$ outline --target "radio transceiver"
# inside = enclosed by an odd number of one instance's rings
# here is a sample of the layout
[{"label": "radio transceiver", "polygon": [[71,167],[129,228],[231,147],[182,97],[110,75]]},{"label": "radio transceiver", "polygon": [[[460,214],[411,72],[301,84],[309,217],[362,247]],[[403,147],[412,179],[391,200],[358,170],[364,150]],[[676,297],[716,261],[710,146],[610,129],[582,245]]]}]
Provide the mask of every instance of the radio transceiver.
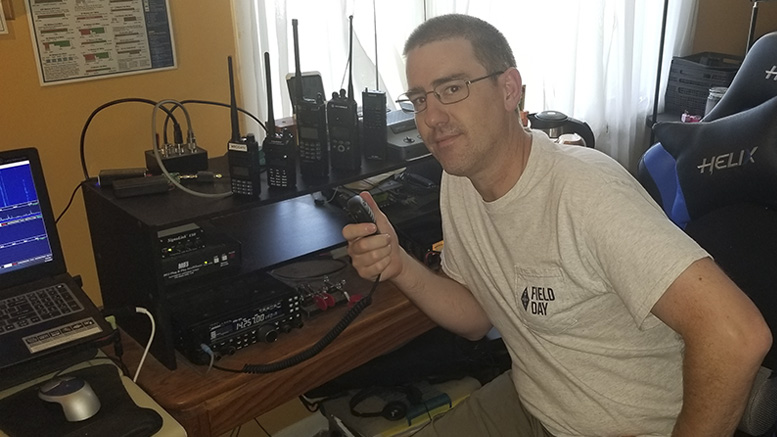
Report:
[{"label": "radio transceiver", "polygon": [[232,58],[228,57],[229,80],[230,90],[230,113],[232,133],[227,152],[232,192],[236,195],[258,198],[261,192],[260,169],[260,152],[259,145],[253,134],[247,134],[244,138],[240,135],[234,84],[232,62]]},{"label": "radio transceiver", "polygon": [[361,166],[361,150],[359,140],[359,129],[356,103],[347,96],[345,90],[341,90],[339,94],[333,93],[332,99],[327,104],[327,115],[329,134],[331,145],[331,164],[333,169],[346,170],[358,170]]},{"label": "radio transceiver", "polygon": [[256,343],[272,343],[282,334],[288,333],[293,329],[301,328],[303,324],[299,293],[294,289],[264,273],[260,278],[253,278],[248,281],[236,281],[225,286],[231,288],[225,293],[237,295],[232,299],[226,298],[222,301],[200,303],[193,306],[188,314],[176,315],[178,349],[192,362],[198,364],[207,364],[210,359],[203,346],[211,350],[215,358],[233,354],[238,350]]},{"label": "radio transceiver", "polygon": [[269,187],[276,188],[287,188],[296,186],[296,164],[294,156],[294,147],[293,143],[294,139],[289,130],[284,129],[280,132],[276,131],[275,125],[272,94],[272,90],[270,66],[270,56],[268,52],[264,52],[266,76],[268,112],[268,119],[266,124],[267,130],[263,146],[267,168],[267,182]]},{"label": "radio transceiver", "polygon": [[[377,20],[374,20],[375,30],[375,90],[365,89],[362,93],[363,119],[362,122],[362,142],[365,158],[372,160],[384,160],[387,156],[387,123],[386,100],[386,93],[380,90],[380,85],[378,61],[379,50],[378,49],[378,43]],[[373,9],[373,13],[377,12]]]},{"label": "radio transceiver", "polygon": [[386,96],[385,92],[374,90],[366,90],[362,93],[363,111],[363,132],[362,141],[365,158],[375,160],[382,160],[386,158],[387,146],[387,127]]},{"label": "radio transceiver", "polygon": [[352,70],[353,32],[353,16],[350,16],[349,73],[348,94],[342,88],[339,93],[334,92],[332,98],[327,104],[327,117],[331,150],[331,165],[333,169],[346,170],[358,170],[361,166],[361,150],[359,138],[359,124],[357,110],[357,104],[354,98]]}]

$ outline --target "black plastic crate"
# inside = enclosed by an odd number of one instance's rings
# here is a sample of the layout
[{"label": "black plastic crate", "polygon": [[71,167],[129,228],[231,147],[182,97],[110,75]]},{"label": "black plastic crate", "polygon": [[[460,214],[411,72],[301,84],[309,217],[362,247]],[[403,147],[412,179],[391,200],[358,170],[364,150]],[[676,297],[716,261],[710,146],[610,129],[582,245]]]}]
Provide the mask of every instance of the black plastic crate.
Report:
[{"label": "black plastic crate", "polygon": [[742,57],[712,52],[702,52],[684,57],[674,57],[670,67],[670,73],[665,96],[665,112],[681,112],[686,111],[695,115],[703,115],[710,87],[728,87],[742,63]]},{"label": "black plastic crate", "polygon": [[693,115],[699,115],[703,116],[705,111],[707,98],[709,94],[709,87],[705,86],[685,85],[677,85],[671,83],[667,85],[665,105],[665,111],[672,113],[681,113],[685,111]]}]

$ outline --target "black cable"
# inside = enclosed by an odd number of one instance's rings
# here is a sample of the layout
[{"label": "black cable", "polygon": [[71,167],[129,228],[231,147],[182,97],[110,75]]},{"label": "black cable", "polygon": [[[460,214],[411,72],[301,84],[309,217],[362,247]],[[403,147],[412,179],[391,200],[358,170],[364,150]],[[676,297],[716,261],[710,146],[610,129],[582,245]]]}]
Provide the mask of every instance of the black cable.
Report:
[{"label": "black cable", "polygon": [[[157,102],[148,99],[140,98],[124,98],[122,99],[114,100],[101,105],[92,112],[85,123],[80,136],[80,143],[79,147],[81,164],[84,177],[84,180],[90,180],[86,163],[85,154],[85,136],[92,119],[102,110],[114,105],[122,103],[133,102],[150,104],[150,105],[155,106]],[[177,121],[170,111],[165,108],[161,108],[173,119],[173,124],[178,125]]]},{"label": "black cable", "polygon": [[118,365],[126,377],[131,378],[131,373],[129,369],[126,365],[123,360],[123,353],[124,353],[120,330],[117,327],[114,331],[114,340],[113,344],[115,357],[111,357],[112,361]]},{"label": "black cable", "polygon": [[260,428],[267,436],[271,436],[271,435],[262,425],[258,420],[257,418],[252,419],[255,421],[255,422]]},{"label": "black cable", "polygon": [[[138,98],[124,98],[108,102],[100,106],[93,111],[87,119],[81,133],[79,146],[81,163],[84,180],[89,180],[90,178],[87,167],[85,155],[85,135],[92,120],[100,111],[116,104],[132,102],[149,104],[154,106],[158,103],[150,99]],[[167,113],[167,117],[165,119],[164,142],[167,142],[166,136],[168,119],[172,119],[175,129],[180,132],[180,125],[174,117],[173,112],[177,106],[172,110],[162,107],[161,109]],[[230,107],[230,105],[222,103],[203,100],[190,99],[179,103],[184,104],[188,103],[214,105],[217,106]],[[237,110],[247,115],[257,122],[266,132],[266,125],[254,115],[238,106]]]},{"label": "black cable", "polygon": [[55,224],[57,224],[65,213],[66,213],[71,206],[73,202],[75,196],[78,191],[82,186],[84,183],[88,182],[88,180],[84,180],[79,183],[73,191],[67,204],[63,210],[57,217],[55,220]]},{"label": "black cable", "polygon": [[156,111],[158,107],[164,109],[164,104],[172,104],[181,108],[184,112],[188,128],[187,141],[191,145],[196,145],[191,119],[187,109],[178,101],[168,99],[159,101],[154,108],[151,119],[151,141],[153,145],[152,151],[160,170],[173,186],[184,192],[198,197],[202,197],[212,199],[220,199],[234,195],[232,191],[217,193],[209,193],[193,190],[181,184],[178,178],[174,177],[167,169],[160,152],[158,145],[157,122]]},{"label": "black cable", "polygon": [[318,399],[314,401],[306,398],[306,396],[301,394],[298,398],[304,407],[310,412],[318,412],[320,409],[322,404],[331,400],[338,399],[345,397],[350,395],[349,391],[343,390],[331,395],[324,397]]},{"label": "black cable", "polygon": [[[115,357],[109,357],[112,361],[118,365],[127,378],[132,378],[132,375],[129,369],[124,362],[123,359],[124,352],[120,329],[113,323],[110,324],[115,328],[110,335],[112,342]],[[101,308],[101,313],[106,320],[110,317],[128,317],[136,313],[134,307],[120,307],[112,309]]]},{"label": "black cable", "polygon": [[304,396],[300,395],[298,398],[307,411],[312,412],[316,412],[320,410],[320,402],[316,402],[308,400]]},{"label": "black cable", "polygon": [[378,275],[367,295],[353,305],[339,322],[325,335],[315,344],[309,348],[291,357],[271,363],[263,364],[247,364],[241,369],[231,369],[213,365],[213,368],[227,372],[238,373],[250,373],[255,374],[270,373],[286,369],[294,366],[313,357],[319,353],[342,333],[364,309],[372,303],[372,295],[380,281],[380,275]]},{"label": "black cable", "polygon": [[[180,101],[181,104],[184,105],[188,103],[201,104],[219,106],[230,108],[231,105],[219,102],[209,101],[205,100],[189,99]],[[265,124],[261,121],[256,116],[245,110],[241,108],[237,107],[236,110],[245,114],[254,120],[262,127],[265,132],[267,132],[267,128]]]},{"label": "black cable", "polygon": [[121,369],[123,375],[129,378],[131,378],[131,374],[128,368],[124,362],[122,361],[124,360],[114,357],[108,356],[108,360],[109,359],[117,366]]}]

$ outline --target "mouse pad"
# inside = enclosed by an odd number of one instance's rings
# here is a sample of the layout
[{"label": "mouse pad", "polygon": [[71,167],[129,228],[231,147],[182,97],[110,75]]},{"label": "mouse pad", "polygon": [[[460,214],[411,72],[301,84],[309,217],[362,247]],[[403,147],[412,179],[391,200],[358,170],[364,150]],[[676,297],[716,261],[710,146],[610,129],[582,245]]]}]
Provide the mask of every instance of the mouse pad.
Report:
[{"label": "mouse pad", "polygon": [[60,404],[45,402],[38,397],[38,389],[46,380],[0,401],[0,429],[11,437],[34,436],[104,436],[133,437],[150,436],[162,427],[162,418],[154,410],[138,407],[126,391],[122,383],[116,367],[108,364],[103,364],[62,374],[79,377],[88,382],[101,402],[101,407],[97,414],[89,419],[79,422],[67,422]]}]

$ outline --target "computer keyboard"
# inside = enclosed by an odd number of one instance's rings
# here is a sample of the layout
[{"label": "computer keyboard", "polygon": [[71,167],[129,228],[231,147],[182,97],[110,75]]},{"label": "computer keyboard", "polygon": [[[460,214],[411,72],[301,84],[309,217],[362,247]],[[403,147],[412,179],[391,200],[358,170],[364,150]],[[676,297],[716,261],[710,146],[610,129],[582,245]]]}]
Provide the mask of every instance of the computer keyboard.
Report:
[{"label": "computer keyboard", "polygon": [[26,327],[33,326],[48,320],[52,320],[67,314],[83,310],[82,306],[74,296],[65,283],[52,286],[28,292],[24,294],[0,300],[0,335],[15,331]]}]

